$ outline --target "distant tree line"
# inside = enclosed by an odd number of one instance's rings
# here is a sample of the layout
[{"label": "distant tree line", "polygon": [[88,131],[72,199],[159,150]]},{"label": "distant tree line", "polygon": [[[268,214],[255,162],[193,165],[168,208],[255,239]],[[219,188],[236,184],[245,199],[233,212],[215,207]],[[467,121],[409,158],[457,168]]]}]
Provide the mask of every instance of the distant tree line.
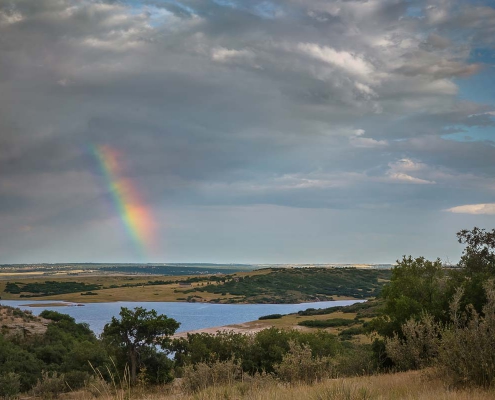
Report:
[{"label": "distant tree line", "polygon": [[79,292],[97,290],[101,288],[101,285],[97,284],[87,284],[79,282],[75,282],[45,281],[44,283],[40,282],[31,283],[7,282],[5,289],[5,292],[13,294],[30,293],[19,296],[22,297],[32,297],[47,296],[61,294],[75,293]]}]

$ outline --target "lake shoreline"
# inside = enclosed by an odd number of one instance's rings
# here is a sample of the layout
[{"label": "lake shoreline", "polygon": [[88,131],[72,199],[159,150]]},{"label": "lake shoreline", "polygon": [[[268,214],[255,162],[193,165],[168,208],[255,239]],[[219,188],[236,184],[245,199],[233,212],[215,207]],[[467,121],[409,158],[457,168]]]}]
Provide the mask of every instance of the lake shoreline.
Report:
[{"label": "lake shoreline", "polygon": [[266,326],[278,325],[280,320],[258,320],[262,316],[277,314],[292,314],[310,308],[324,308],[350,305],[364,300],[333,301],[291,304],[226,304],[175,302],[123,302],[87,303],[82,306],[76,306],[80,303],[29,300],[19,301],[12,301],[1,299],[0,304],[32,311],[34,315],[38,315],[45,310],[52,310],[67,314],[74,318],[77,322],[88,323],[90,327],[97,335],[101,333],[105,324],[111,321],[113,317],[118,317],[122,307],[132,309],[138,307],[153,309],[158,313],[174,319],[181,324],[178,332],[198,333],[205,329],[209,332],[228,330],[244,332],[255,332]]},{"label": "lake shoreline", "polygon": [[77,301],[69,300],[38,297],[22,298],[8,298],[0,299],[0,301],[44,302],[45,303],[39,303],[25,304],[25,306],[38,307],[48,306],[53,307],[78,306],[83,306],[89,304],[102,304],[124,302],[132,302],[134,301],[148,303],[167,302],[193,304],[201,304],[246,305],[288,305],[318,303],[322,303],[330,301],[345,301],[349,300],[356,301],[366,301],[373,298],[367,298],[365,299],[347,296],[332,296],[332,300],[311,300],[292,303],[260,302],[245,302],[241,301],[235,302],[198,301],[176,300],[168,300],[164,301],[156,300],[136,300],[125,297],[119,299],[115,299],[98,301],[100,299],[81,299]]}]

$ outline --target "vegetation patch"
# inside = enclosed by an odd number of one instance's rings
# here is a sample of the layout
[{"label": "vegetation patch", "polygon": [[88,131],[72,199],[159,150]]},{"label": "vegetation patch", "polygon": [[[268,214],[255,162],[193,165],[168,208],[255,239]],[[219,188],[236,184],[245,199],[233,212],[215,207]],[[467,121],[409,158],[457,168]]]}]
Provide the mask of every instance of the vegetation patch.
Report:
[{"label": "vegetation patch", "polygon": [[379,309],[381,306],[381,302],[377,301],[367,301],[353,304],[348,306],[337,306],[317,309],[313,308],[309,308],[298,312],[298,315],[303,316],[307,316],[324,315],[331,314],[336,312],[349,313],[357,313],[358,318],[368,317],[372,317],[376,316],[380,314]]},{"label": "vegetation patch", "polygon": [[262,316],[257,319],[262,320],[278,319],[282,318],[283,315],[281,314],[270,314],[268,315]]},{"label": "vegetation patch", "polygon": [[377,296],[386,281],[390,279],[391,272],[387,270],[370,270],[350,268],[285,268],[281,269],[271,269],[268,274],[239,277],[226,277],[225,281],[215,285],[210,284],[192,289],[196,291],[201,291],[224,295],[228,294],[236,296],[242,296],[244,302],[253,303],[293,303],[315,301],[324,301],[333,300],[333,296],[338,296],[361,299],[365,299]]},{"label": "vegetation patch", "polygon": [[350,326],[363,321],[358,321],[350,319],[338,318],[322,320],[308,320],[299,322],[298,325],[302,326],[320,328],[341,327]]},{"label": "vegetation patch", "polygon": [[[80,292],[87,291],[97,290],[101,288],[101,285],[97,284],[88,284],[80,282],[46,281],[43,283],[39,282],[31,283],[22,283],[18,282],[14,283],[8,282],[5,288],[5,292],[13,294],[20,294],[20,297],[37,297]],[[22,294],[20,293],[28,293],[26,294]]]}]

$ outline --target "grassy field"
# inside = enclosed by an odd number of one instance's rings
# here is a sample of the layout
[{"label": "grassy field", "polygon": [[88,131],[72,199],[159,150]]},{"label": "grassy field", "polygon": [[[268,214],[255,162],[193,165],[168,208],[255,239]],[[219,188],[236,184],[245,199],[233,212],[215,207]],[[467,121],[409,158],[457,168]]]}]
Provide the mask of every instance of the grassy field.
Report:
[{"label": "grassy field", "polygon": [[179,301],[229,303],[299,303],[303,302],[348,299],[358,298],[363,299],[375,296],[390,276],[390,271],[375,270],[317,268],[280,268],[278,269],[263,269],[232,274],[198,275],[194,276],[134,275],[111,275],[107,274],[72,276],[66,275],[62,276],[54,275],[35,277],[29,276],[3,278],[0,282],[0,297],[5,300],[62,300],[81,303],[121,301]]},{"label": "grassy field", "polygon": [[[123,301],[187,301],[189,296],[192,301],[193,295],[196,301],[209,301],[220,298],[222,303],[238,297],[228,294],[220,297],[216,294],[203,292],[183,293],[209,283],[216,285],[217,283],[210,279],[218,278],[218,275],[206,276],[207,275],[187,276],[133,275],[133,276],[101,274],[92,276],[48,276],[44,277],[18,276],[12,279],[6,279],[0,280],[0,297],[5,300],[62,300],[81,303]],[[21,297],[20,293],[9,293],[5,291],[7,283],[17,283],[21,285],[43,283],[47,281],[83,283],[87,285],[99,285],[103,288],[91,291],[97,295],[81,295],[82,292],[68,293],[45,296],[37,296],[32,293],[28,293],[29,297]],[[191,282],[189,286],[182,286],[178,283],[174,283],[162,285],[149,285],[149,283],[157,280],[182,282],[194,278],[205,279],[199,282]],[[268,270],[256,270],[249,272],[241,272],[234,275],[239,277],[252,276],[268,273]]]},{"label": "grassy field", "polygon": [[[179,399],[186,400],[300,400],[437,400],[490,400],[495,398],[495,391],[470,388],[459,390],[454,390],[445,386],[442,382],[434,377],[433,371],[409,371],[411,372],[337,379],[329,379],[312,385],[300,384],[291,385],[283,384],[274,380],[258,378],[235,383],[225,386],[212,386],[196,393],[189,394],[183,393],[179,380],[167,386],[152,389],[136,388],[129,390],[124,390],[116,394],[104,393],[98,399],[105,400],[125,398],[132,399],[165,400]],[[66,394],[66,399],[81,400],[87,400],[95,398],[91,393],[83,391]]]},{"label": "grassy field", "polygon": [[[301,322],[306,321],[318,320],[322,321],[329,320],[337,320],[342,319],[351,321],[356,323],[351,327],[363,327],[363,323],[370,321],[372,317],[363,317],[357,312],[351,312],[335,311],[327,314],[317,315],[300,315],[296,313],[284,315],[280,318],[274,319],[265,319],[247,322],[242,324],[235,325],[231,325],[236,331],[248,333],[253,332],[272,327],[283,329],[297,329],[301,331],[308,332],[314,331],[321,329],[336,335],[344,335],[349,326],[337,326],[325,328],[313,328],[299,325]],[[371,338],[364,333],[359,333],[352,335],[348,335],[347,339],[351,340],[357,343],[371,343]],[[371,301],[369,304],[371,310],[381,306],[380,303]]]}]

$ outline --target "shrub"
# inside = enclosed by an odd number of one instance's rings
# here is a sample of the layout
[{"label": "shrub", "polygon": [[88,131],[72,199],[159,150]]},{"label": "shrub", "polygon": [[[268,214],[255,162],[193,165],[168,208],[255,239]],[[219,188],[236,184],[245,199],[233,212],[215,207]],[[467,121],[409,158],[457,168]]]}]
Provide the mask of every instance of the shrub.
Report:
[{"label": "shrub", "polygon": [[263,316],[262,316],[257,319],[261,320],[278,319],[282,318],[283,315],[281,314],[271,314]]},{"label": "shrub", "polygon": [[112,389],[111,385],[107,382],[101,376],[95,375],[97,376],[91,376],[84,382],[84,386],[85,390],[91,393],[95,397],[106,396],[110,396],[112,393]]},{"label": "shrub", "polygon": [[185,391],[191,393],[203,390],[210,386],[231,385],[242,377],[242,368],[233,360],[226,361],[218,361],[208,364],[203,362],[195,365],[188,365],[183,369],[182,386]]},{"label": "shrub", "polygon": [[84,386],[85,381],[87,381],[89,377],[90,376],[88,372],[84,371],[76,370],[71,370],[65,373],[65,375],[64,380],[67,386],[72,390],[78,389]]},{"label": "shrub", "polygon": [[302,326],[322,328],[333,327],[350,326],[362,321],[358,321],[350,319],[338,318],[332,318],[334,319],[320,320],[308,320],[299,322],[298,325]]},{"label": "shrub", "polygon": [[15,398],[19,394],[20,388],[20,375],[10,372],[0,377],[0,396],[6,399]]},{"label": "shrub", "polygon": [[490,281],[484,285],[487,301],[482,310],[483,316],[479,315],[473,307],[469,307],[467,313],[459,313],[463,293],[458,289],[450,308],[453,324],[444,334],[439,360],[439,365],[444,378],[454,385],[475,385],[487,387],[495,383],[495,291],[494,281]]},{"label": "shrub", "polygon": [[41,380],[39,380],[33,388],[34,395],[40,397],[44,399],[52,399],[57,398],[59,394],[63,392],[67,389],[67,385],[65,383],[65,378],[63,374],[57,374],[57,372],[50,373],[46,371],[43,371]]},{"label": "shrub", "polygon": [[326,357],[312,357],[312,352],[310,347],[306,344],[301,345],[291,340],[289,344],[291,350],[283,356],[282,362],[275,367],[275,374],[282,380],[291,383],[302,382],[309,384],[331,375],[332,369],[330,358]]},{"label": "shrub", "polygon": [[372,346],[370,345],[354,344],[348,350],[338,356],[335,360],[335,374],[338,376],[355,376],[370,375],[378,371],[378,363],[374,360]]},{"label": "shrub", "polygon": [[354,326],[356,327],[351,327],[343,330],[339,332],[338,336],[345,340],[350,339],[355,335],[365,334],[367,329],[363,326]]},{"label": "shrub", "polygon": [[402,325],[402,338],[396,332],[393,337],[386,340],[385,344],[387,353],[398,368],[402,370],[417,369],[431,365],[438,354],[440,344],[441,326],[435,322],[432,315],[424,313],[419,320],[409,319],[406,323]]}]

